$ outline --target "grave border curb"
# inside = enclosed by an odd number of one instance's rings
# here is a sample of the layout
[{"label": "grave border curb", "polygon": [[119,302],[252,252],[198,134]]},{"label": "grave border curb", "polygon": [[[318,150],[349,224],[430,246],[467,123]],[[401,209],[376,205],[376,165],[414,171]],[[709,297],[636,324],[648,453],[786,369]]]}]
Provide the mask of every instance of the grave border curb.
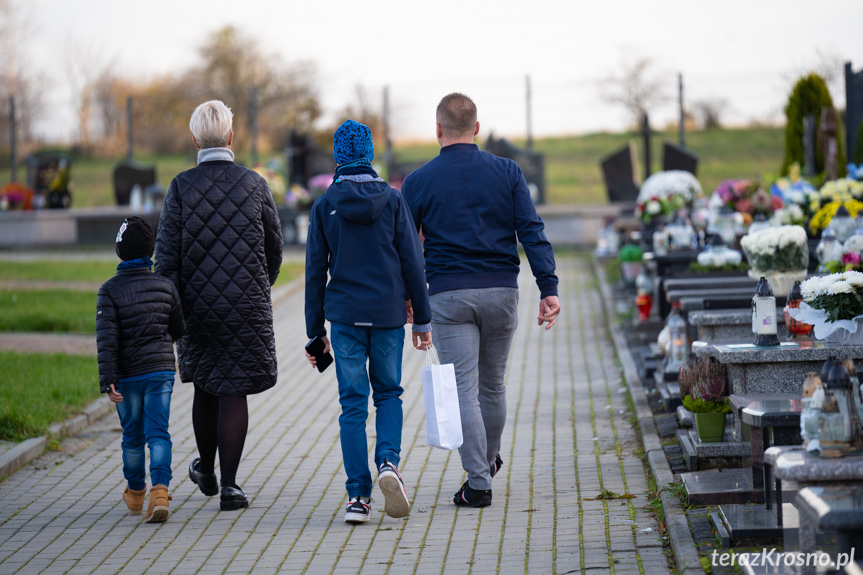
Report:
[{"label": "grave border curb", "polygon": [[636,415],[641,435],[643,448],[651,471],[655,478],[657,486],[661,488],[660,496],[666,520],[666,528],[678,570],[681,575],[704,575],[705,571],[700,562],[700,555],[689,527],[688,520],[678,497],[663,487],[676,483],[675,479],[661,444],[653,415],[646,398],[644,388],[621,327],[613,316],[614,302],[604,269],[594,256],[590,257],[598,280],[599,287],[611,337],[620,364],[621,372],[636,410]]}]

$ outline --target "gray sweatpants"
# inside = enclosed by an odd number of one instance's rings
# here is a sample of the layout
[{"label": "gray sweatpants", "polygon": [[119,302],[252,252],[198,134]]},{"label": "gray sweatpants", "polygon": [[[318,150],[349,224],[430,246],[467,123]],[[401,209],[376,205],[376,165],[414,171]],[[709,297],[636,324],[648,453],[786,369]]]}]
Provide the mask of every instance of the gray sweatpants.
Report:
[{"label": "gray sweatpants", "polygon": [[440,363],[453,363],[458,387],[463,439],[459,452],[463,467],[467,473],[469,486],[477,490],[491,489],[492,483],[490,469],[499,451],[506,417],[506,403],[504,379],[509,351],[517,324],[518,288],[482,288],[452,290],[433,294],[431,300],[434,344],[438,351]]}]

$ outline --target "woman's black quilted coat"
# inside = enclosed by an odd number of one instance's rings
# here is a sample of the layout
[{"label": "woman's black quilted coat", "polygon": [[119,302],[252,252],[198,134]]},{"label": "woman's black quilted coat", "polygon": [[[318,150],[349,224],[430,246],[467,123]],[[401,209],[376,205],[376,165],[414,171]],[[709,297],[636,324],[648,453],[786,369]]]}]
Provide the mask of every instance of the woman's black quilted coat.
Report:
[{"label": "woman's black quilted coat", "polygon": [[172,279],[180,293],[186,325],[185,335],[176,344],[182,382],[192,381],[199,387],[216,396],[238,396],[258,393],[276,385],[277,367],[270,287],[278,276],[282,258],[281,228],[275,204],[265,180],[255,172],[228,161],[205,162],[179,175],[170,183],[161,214],[156,245],[155,272]]}]

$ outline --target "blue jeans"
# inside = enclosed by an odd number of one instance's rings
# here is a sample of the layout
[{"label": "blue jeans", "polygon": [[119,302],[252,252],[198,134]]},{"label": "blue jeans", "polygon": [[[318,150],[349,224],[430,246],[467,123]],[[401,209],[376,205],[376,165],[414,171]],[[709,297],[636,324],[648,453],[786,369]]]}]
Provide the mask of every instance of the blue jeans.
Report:
[{"label": "blue jeans", "polygon": [[403,417],[401,395],[404,389],[400,386],[402,357],[405,335],[404,328],[383,329],[331,323],[331,342],[334,355],[342,413],[339,419],[341,445],[345,469],[347,476],[346,487],[349,497],[371,497],[372,480],[369,468],[366,428],[370,387],[375,408],[376,442],[374,460],[378,468],[385,459],[394,465],[399,464]]},{"label": "blue jeans", "polygon": [[168,486],[171,480],[172,444],[168,430],[171,396],[173,389],[174,375],[161,374],[144,380],[120,383],[119,390],[124,400],[116,405],[123,431],[122,449],[123,459],[123,472],[130,489],[139,490],[146,488],[145,443],[149,446],[151,483]]},{"label": "blue jeans", "polygon": [[500,449],[506,418],[505,374],[511,343],[517,326],[518,290],[514,288],[461,289],[439,292],[430,296],[434,341],[441,364],[453,363],[457,383],[463,438],[459,453],[471,489],[490,490],[492,483],[490,469]]}]

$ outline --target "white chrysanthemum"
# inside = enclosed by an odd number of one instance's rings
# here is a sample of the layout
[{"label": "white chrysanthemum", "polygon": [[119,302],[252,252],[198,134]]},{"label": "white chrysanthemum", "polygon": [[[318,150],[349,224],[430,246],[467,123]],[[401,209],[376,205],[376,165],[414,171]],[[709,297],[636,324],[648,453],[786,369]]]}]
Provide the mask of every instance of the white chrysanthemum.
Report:
[{"label": "white chrysanthemum", "polygon": [[786,204],[789,203],[801,205],[806,203],[806,196],[802,192],[798,191],[789,191],[786,196],[787,201]]},{"label": "white chrysanthemum", "polygon": [[863,273],[855,271],[849,271],[844,273],[844,280],[850,285],[857,289],[863,288]]},{"label": "white chrysanthemum", "polygon": [[702,189],[696,177],[689,172],[678,170],[669,170],[656,173],[648,177],[640,187],[637,202],[647,202],[651,197],[666,198],[676,195],[681,196],[688,202],[694,198],[703,195]]},{"label": "white chrysanthemum", "polygon": [[831,276],[818,276],[807,279],[801,283],[801,292],[805,300],[810,300],[826,293],[827,288],[833,283],[834,279],[833,278],[839,274],[834,274]]},{"label": "white chrysanthemum", "polygon": [[837,281],[830,284],[826,291],[827,294],[832,295],[836,295],[846,293],[854,293],[854,287],[846,281]]},{"label": "white chrysanthemum", "polygon": [[650,215],[656,215],[660,213],[662,209],[661,205],[658,201],[650,200],[645,206],[645,212]]}]

